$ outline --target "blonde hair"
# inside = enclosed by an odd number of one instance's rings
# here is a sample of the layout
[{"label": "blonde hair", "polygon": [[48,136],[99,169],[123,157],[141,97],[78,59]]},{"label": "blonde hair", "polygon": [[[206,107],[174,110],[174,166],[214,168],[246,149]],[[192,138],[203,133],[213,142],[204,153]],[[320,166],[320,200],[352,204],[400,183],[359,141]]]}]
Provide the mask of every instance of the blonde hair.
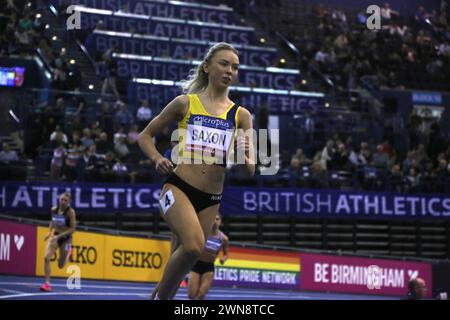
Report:
[{"label": "blonde hair", "polygon": [[210,47],[202,62],[195,68],[190,70],[189,75],[187,79],[181,81],[181,87],[184,94],[195,94],[199,93],[203,91],[207,88],[209,82],[208,75],[204,70],[203,67],[205,63],[210,63],[212,58],[218,51],[223,50],[229,50],[233,51],[238,56],[238,52],[231,44],[224,42],[220,42]]},{"label": "blonde hair", "polygon": [[60,193],[60,197],[65,196],[69,199],[70,202],[72,199],[71,193],[70,193],[66,191],[67,192],[63,192],[61,195]]}]

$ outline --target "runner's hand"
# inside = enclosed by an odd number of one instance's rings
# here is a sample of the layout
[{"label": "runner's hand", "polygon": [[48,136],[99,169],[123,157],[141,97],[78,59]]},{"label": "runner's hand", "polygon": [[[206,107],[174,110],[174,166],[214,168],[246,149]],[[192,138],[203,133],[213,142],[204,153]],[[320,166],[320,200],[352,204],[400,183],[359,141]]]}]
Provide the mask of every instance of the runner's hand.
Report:
[{"label": "runner's hand", "polygon": [[158,173],[163,174],[167,174],[172,172],[174,167],[174,166],[171,161],[166,158],[162,157],[157,160],[156,161],[155,167]]}]

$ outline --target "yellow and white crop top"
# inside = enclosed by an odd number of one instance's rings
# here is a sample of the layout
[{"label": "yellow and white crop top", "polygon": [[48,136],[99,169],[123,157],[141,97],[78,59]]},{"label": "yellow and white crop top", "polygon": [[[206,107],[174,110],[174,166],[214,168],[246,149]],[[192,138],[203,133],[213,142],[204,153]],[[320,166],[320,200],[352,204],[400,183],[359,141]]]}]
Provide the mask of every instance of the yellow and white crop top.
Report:
[{"label": "yellow and white crop top", "polygon": [[196,94],[188,94],[189,100],[189,108],[187,113],[183,119],[178,123],[179,135],[179,156],[180,162],[189,163],[204,163],[225,166],[236,135],[236,130],[238,126],[238,111],[240,107],[233,103],[224,113],[219,116],[213,116],[207,112]]}]

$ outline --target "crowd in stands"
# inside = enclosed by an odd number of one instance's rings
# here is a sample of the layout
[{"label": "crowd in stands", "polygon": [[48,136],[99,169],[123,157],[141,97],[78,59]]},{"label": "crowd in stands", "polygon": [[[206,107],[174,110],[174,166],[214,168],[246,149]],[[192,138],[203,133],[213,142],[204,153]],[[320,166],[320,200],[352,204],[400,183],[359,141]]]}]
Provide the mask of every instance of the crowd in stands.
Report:
[{"label": "crowd in stands", "polygon": [[254,0],[256,8],[269,17],[269,22],[277,28],[282,29],[286,38],[299,48],[302,62],[300,67],[304,72],[314,66],[323,74],[331,79],[336,88],[343,90],[363,87],[363,81],[368,81],[373,87],[399,89],[403,88],[449,90],[450,80],[450,37],[449,12],[447,3],[443,0],[438,10],[434,10],[430,13],[421,5],[412,17],[402,16],[386,2],[381,8],[381,22],[379,30],[370,30],[366,24],[368,16],[364,10],[357,12],[328,7],[319,4],[314,7],[305,6],[300,9],[283,10],[283,6],[288,6],[287,1],[279,1],[279,10],[273,10],[273,2],[262,0]]},{"label": "crowd in stands", "polygon": [[[44,170],[50,168],[50,180],[55,181],[126,182],[152,181],[156,173],[153,167],[141,152],[137,143],[140,131],[145,127],[152,118],[153,114],[148,101],[142,101],[141,107],[135,112],[131,112],[127,104],[119,100],[115,104],[105,100],[93,108],[98,108],[97,112],[83,112],[92,108],[86,108],[84,99],[70,96],[60,96],[56,101],[56,106],[48,105],[44,107],[40,116],[40,140],[35,141],[36,147],[43,162]],[[78,102],[77,113],[70,115],[65,111],[65,100],[75,100],[75,106]],[[167,144],[156,144],[160,151],[164,153]]]},{"label": "crowd in stands", "polygon": [[[387,190],[395,192],[450,192],[450,140],[440,129],[439,121],[433,121],[429,130],[423,131],[420,126],[413,126],[410,131],[411,140],[405,139],[402,143],[409,143],[407,154],[400,154],[393,146],[392,137],[381,141],[362,141],[356,144],[351,137],[347,137],[337,134],[327,142],[323,149],[315,150],[311,158],[299,147],[292,156],[286,171],[298,178],[297,185],[320,188],[325,187],[348,187],[380,191]],[[416,115],[412,114],[410,121],[416,121],[423,122]]]},{"label": "crowd in stands", "polygon": [[31,2],[27,1],[23,1],[1,0],[0,5],[0,54],[4,55],[19,54],[17,55],[33,54],[34,48],[38,46],[43,36],[45,26],[43,24],[40,16],[37,15],[35,8]]},{"label": "crowd in stands", "polygon": [[0,0],[0,56],[29,56],[37,54],[41,57],[53,74],[53,88],[57,90],[75,90],[80,87],[81,77],[80,71],[75,65],[71,63],[67,57],[65,47],[58,51],[54,49],[53,40],[48,37],[45,30],[51,27],[43,22],[42,12],[41,8],[44,4],[40,1],[24,1]]}]

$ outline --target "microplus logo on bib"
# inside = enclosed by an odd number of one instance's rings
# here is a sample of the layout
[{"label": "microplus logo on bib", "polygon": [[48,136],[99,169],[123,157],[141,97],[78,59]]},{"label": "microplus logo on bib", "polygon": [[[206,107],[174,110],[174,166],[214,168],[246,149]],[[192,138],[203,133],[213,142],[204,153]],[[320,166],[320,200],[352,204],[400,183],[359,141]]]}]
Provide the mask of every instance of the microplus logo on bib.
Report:
[{"label": "microplus logo on bib", "polygon": [[222,129],[230,129],[232,125],[229,121],[221,119],[214,118],[206,116],[196,116],[194,117],[193,118],[193,123],[200,126],[213,127],[214,127]]}]

